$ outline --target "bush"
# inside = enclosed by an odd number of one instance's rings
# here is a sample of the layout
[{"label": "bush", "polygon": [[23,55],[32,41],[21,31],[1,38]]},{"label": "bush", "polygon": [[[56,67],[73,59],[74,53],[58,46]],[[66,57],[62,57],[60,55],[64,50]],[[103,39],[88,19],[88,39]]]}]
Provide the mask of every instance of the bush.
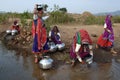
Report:
[{"label": "bush", "polygon": [[7,19],[6,15],[4,14],[0,14],[0,24],[6,23]]},{"label": "bush", "polygon": [[31,12],[30,14],[28,11],[23,12],[25,13],[21,13],[21,18],[26,19],[32,19],[33,16]]},{"label": "bush", "polygon": [[120,23],[120,16],[113,16],[113,23]]},{"label": "bush", "polygon": [[67,23],[75,21],[74,19],[67,14],[63,12],[58,11],[54,11],[50,13],[50,16],[48,20],[47,19],[48,23],[52,24],[63,23]]}]

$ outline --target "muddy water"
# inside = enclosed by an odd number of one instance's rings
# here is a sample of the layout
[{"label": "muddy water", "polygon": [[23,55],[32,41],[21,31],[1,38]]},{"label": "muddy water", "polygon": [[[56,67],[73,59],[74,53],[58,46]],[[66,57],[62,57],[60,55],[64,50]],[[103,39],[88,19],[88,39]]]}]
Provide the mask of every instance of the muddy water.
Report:
[{"label": "muddy water", "polygon": [[95,62],[90,65],[85,65],[87,64],[82,65],[78,63],[77,64],[75,67],[72,67],[68,64],[59,65],[59,66],[54,68],[50,70],[43,70],[39,68],[38,64],[34,64],[33,61],[33,57],[31,56],[24,56],[19,54],[19,56],[15,51],[11,50],[7,50],[1,43],[0,45],[0,80],[120,80],[120,75],[119,77],[120,71],[120,59],[117,59],[117,60],[113,58],[111,63],[99,63]]}]

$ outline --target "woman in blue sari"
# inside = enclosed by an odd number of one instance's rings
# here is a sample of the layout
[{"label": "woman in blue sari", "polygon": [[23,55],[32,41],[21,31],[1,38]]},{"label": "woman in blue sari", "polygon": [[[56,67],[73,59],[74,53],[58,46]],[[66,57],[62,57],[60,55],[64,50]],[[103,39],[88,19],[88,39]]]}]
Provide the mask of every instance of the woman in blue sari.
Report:
[{"label": "woman in blue sari", "polygon": [[54,42],[56,44],[61,44],[62,43],[60,38],[61,38],[60,32],[59,31],[57,27],[58,26],[54,26],[52,30],[49,32],[49,36],[50,40]]}]

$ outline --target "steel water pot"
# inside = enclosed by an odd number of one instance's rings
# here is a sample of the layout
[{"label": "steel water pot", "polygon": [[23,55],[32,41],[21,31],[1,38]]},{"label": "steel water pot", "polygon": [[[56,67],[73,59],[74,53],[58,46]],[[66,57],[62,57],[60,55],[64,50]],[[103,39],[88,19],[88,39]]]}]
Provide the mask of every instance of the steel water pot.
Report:
[{"label": "steel water pot", "polygon": [[10,30],[6,30],[7,35],[8,34],[11,34],[12,31]]},{"label": "steel water pot", "polygon": [[14,35],[18,33],[18,31],[16,30],[12,30],[12,33],[10,34]]},{"label": "steel water pot", "polygon": [[45,69],[50,69],[53,65],[53,59],[52,59],[48,56],[44,56],[44,58],[43,59],[39,61],[39,64],[40,68]]},{"label": "steel water pot", "polygon": [[65,44],[63,43],[59,44],[56,44],[56,45],[58,49],[59,50],[63,50],[65,48]]},{"label": "steel water pot", "polygon": [[55,52],[57,49],[57,47],[54,42],[48,42],[48,45],[50,49],[49,48],[50,52]]},{"label": "steel water pot", "polygon": [[86,58],[86,62],[89,64],[91,64],[93,61],[93,56]]}]

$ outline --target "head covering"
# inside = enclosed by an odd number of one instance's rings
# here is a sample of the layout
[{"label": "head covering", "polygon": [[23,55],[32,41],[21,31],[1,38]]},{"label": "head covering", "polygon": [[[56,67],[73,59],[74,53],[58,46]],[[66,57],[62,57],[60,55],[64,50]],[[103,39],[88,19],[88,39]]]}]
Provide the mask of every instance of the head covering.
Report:
[{"label": "head covering", "polygon": [[82,44],[89,44],[89,40],[87,39],[83,39],[82,42]]},{"label": "head covering", "polygon": [[81,29],[80,31],[79,29],[81,40],[82,44],[92,44],[92,41],[87,31],[83,29]]},{"label": "head covering", "polygon": [[59,30],[57,26],[54,26],[52,30],[53,32],[57,32],[58,34]]},{"label": "head covering", "polygon": [[107,26],[107,30],[108,28],[111,32],[111,34],[106,30],[104,31],[103,36],[104,39],[108,39],[110,41],[114,42],[114,34],[112,26],[112,22],[111,19],[112,15],[107,15],[105,19],[105,22]]},{"label": "head covering", "polygon": [[17,20],[15,20],[14,23],[15,26],[17,24]]},{"label": "head covering", "polygon": [[109,14],[109,15],[106,16],[105,22],[106,24],[110,24],[111,23],[111,19],[109,19],[113,16]]},{"label": "head covering", "polygon": [[43,6],[42,5],[38,5],[37,8],[38,12],[39,11],[43,10]]}]

